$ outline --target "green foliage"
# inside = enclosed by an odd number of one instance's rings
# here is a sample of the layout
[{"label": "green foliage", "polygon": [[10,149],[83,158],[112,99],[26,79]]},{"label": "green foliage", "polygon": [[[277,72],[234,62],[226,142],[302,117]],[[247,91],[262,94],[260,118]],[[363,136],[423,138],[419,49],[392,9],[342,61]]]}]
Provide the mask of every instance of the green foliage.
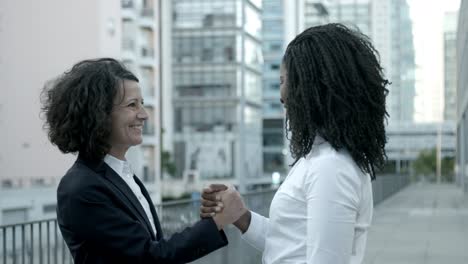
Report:
[{"label": "green foliage", "polygon": [[172,160],[171,154],[167,151],[162,151],[161,154],[161,167],[162,171],[167,172],[169,175],[174,176],[176,172],[176,167],[175,163]]},{"label": "green foliage", "polygon": [[[419,175],[435,176],[437,168],[436,153],[436,149],[435,149],[421,151],[417,159],[413,163],[413,167],[416,174]],[[453,181],[454,173],[454,166],[455,162],[453,157],[446,157],[441,159],[441,172],[442,180],[447,181]]]}]

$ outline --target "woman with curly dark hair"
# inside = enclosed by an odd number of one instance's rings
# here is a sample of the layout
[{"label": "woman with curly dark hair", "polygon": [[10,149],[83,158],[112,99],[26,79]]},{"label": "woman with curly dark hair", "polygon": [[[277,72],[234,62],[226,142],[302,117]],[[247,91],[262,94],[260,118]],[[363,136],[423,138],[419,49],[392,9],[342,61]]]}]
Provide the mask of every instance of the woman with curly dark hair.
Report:
[{"label": "woman with curly dark hair", "polygon": [[164,238],[155,208],[147,191],[140,180],[132,173],[130,165],[126,160],[125,155],[128,149],[141,143],[143,126],[148,117],[143,105],[143,100],[137,78],[119,62],[110,58],[87,60],[78,63],[45,88],[43,106],[50,141],[64,153],[77,153],[79,157],[61,180],[57,192],[57,219],[62,234],[71,252],[75,263],[183,263],[195,260],[227,244],[226,236],[221,229],[239,218],[244,212],[240,196],[230,195],[230,201],[224,203],[231,208],[211,219],[205,219],[167,239]]},{"label": "woman with curly dark hair", "polygon": [[[296,37],[287,47],[281,67],[280,86],[281,100],[286,110],[286,129],[290,137],[290,149],[294,162],[291,170],[272,200],[269,219],[248,210],[234,225],[240,229],[246,241],[263,252],[263,263],[311,263],[356,264],[362,262],[366,243],[367,231],[372,218],[373,204],[371,179],[375,178],[376,169],[382,168],[386,159],[384,147],[386,143],[385,124],[387,116],[385,101],[389,82],[385,79],[377,58],[377,52],[365,35],[339,24],[328,24],[307,29]],[[215,213],[216,192],[225,188],[221,185],[213,185],[204,190],[201,212],[202,217]]]}]

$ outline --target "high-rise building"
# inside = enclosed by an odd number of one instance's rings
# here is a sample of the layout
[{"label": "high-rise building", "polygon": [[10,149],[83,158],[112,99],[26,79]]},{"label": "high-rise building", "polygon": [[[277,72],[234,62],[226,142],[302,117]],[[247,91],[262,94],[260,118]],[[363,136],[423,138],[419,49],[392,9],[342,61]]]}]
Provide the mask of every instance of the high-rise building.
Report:
[{"label": "high-rise building", "polygon": [[415,64],[412,25],[409,12],[409,7],[406,0],[372,0],[372,33],[370,36],[375,46],[379,53],[386,77],[392,83],[389,87],[390,92],[387,98],[387,110],[390,114],[389,123],[400,122],[412,122],[414,113],[415,81]]},{"label": "high-rise building", "polygon": [[262,71],[263,97],[263,129],[263,170],[266,175],[270,175],[274,172],[285,174],[287,169],[286,156],[282,153],[285,151],[284,120],[283,106],[280,102],[280,83],[279,81],[281,60],[286,44],[284,40],[284,15],[283,13],[285,1],[281,0],[263,0],[262,29],[263,43],[262,47],[264,62]]},{"label": "high-rise building", "polygon": [[463,187],[465,192],[468,192],[468,60],[466,59],[468,56],[468,0],[462,0],[458,13],[459,15],[457,27],[457,41],[456,45],[457,55],[457,116],[457,133],[456,164],[457,182]]},{"label": "high-rise building", "polygon": [[413,40],[412,25],[409,13],[409,7],[406,0],[391,0],[391,17],[390,21],[391,25],[391,59],[391,69],[388,77],[392,83],[389,88],[390,91],[387,100],[388,110],[390,117],[389,122],[412,122],[414,118],[415,78],[415,56]]},{"label": "high-rise building", "polygon": [[456,37],[458,17],[458,12],[447,12],[444,17],[444,120],[456,120],[456,96],[457,74],[456,65],[457,67],[456,41]]},{"label": "high-rise building", "polygon": [[173,153],[177,170],[175,177],[183,177],[195,182],[206,181],[231,181],[243,190],[246,185],[262,181],[261,105],[262,101],[261,80],[261,12],[262,4],[260,0],[215,0],[211,1],[193,0],[172,0],[172,63],[173,75],[171,91],[173,110]]},{"label": "high-rise building", "polygon": [[328,22],[328,1],[322,0],[302,0],[298,1],[276,0],[263,0],[263,6],[262,21],[263,25],[262,32],[264,65],[263,66],[263,169],[266,177],[275,173],[280,173],[280,176],[285,176],[291,161],[288,155],[289,151],[288,143],[286,139],[284,123],[284,112],[282,104],[280,102],[280,86],[279,81],[281,60],[288,42],[307,27],[322,24]]},{"label": "high-rise building", "polygon": [[[147,186],[150,192],[160,193],[160,157],[161,153],[160,140],[161,123],[160,118],[160,107],[161,61],[161,57],[160,52],[161,48],[161,6],[160,1],[154,0],[144,0],[140,1],[132,0],[123,0],[121,3],[121,24],[122,32],[121,43],[122,50],[121,57],[123,61],[139,78],[146,109],[149,117],[145,124],[143,131],[143,144],[139,147],[129,149],[129,156],[130,162],[138,169],[135,174],[139,176]],[[160,201],[159,195],[155,195],[156,202]]]},{"label": "high-rise building", "polygon": [[303,5],[304,15],[304,29],[307,28],[327,23],[330,21],[330,14],[331,0],[304,0]]},{"label": "high-rise building", "polygon": [[373,35],[372,34],[372,9],[371,0],[335,0],[329,2],[329,23],[338,22],[355,29],[359,29],[363,33],[369,36]]}]

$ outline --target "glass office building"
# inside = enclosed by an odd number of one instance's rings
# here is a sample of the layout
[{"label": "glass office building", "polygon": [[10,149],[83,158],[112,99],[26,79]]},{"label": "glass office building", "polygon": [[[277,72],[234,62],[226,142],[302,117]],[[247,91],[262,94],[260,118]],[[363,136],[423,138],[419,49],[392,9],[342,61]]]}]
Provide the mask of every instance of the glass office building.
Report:
[{"label": "glass office building", "polygon": [[173,14],[172,21],[172,49],[173,87],[172,91],[174,118],[174,153],[178,176],[190,173],[196,175],[202,179],[223,179],[232,178],[241,183],[262,176],[261,133],[261,105],[262,101],[261,80],[262,55],[261,50],[261,1],[237,0],[173,0],[172,5]]}]

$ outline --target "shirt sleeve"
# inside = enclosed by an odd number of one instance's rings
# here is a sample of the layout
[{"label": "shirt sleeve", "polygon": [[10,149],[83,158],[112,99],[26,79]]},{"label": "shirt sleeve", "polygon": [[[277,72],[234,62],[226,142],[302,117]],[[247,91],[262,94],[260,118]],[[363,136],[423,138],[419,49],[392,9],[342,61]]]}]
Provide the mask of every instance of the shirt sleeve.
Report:
[{"label": "shirt sleeve", "polygon": [[307,263],[312,264],[349,264],[352,253],[354,234],[354,230],[359,202],[359,193],[360,179],[354,167],[350,165],[346,167],[346,161],[335,158],[327,157],[316,161],[309,170],[305,178],[305,189],[307,193]]},{"label": "shirt sleeve", "polygon": [[254,212],[251,212],[251,221],[249,226],[246,232],[241,237],[249,244],[258,250],[263,252],[265,247],[265,241],[268,228],[269,224],[269,218],[260,215]]}]

